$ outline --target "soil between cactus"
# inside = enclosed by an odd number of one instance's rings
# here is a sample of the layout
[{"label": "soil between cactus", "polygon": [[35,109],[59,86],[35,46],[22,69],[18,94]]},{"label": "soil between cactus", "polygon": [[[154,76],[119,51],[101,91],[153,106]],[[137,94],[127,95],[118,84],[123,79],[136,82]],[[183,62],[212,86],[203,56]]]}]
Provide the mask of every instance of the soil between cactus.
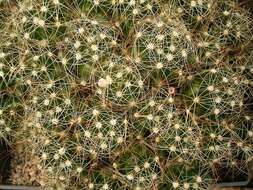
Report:
[{"label": "soil between cactus", "polygon": [[8,178],[10,174],[10,165],[11,159],[10,148],[3,139],[0,139],[0,184],[4,184]]}]

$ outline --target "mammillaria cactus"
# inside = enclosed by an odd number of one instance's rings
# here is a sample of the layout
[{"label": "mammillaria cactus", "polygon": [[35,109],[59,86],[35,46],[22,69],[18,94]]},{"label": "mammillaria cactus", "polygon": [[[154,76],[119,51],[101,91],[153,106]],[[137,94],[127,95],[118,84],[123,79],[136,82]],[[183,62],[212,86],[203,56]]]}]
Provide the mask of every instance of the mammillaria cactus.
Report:
[{"label": "mammillaria cactus", "polygon": [[72,1],[62,0],[44,0],[38,1],[26,0],[14,1],[0,1],[0,29],[1,33],[0,44],[0,84],[1,88],[0,135],[14,145],[21,144],[24,152],[38,158],[38,167],[43,175],[37,182],[47,189],[131,189],[135,190],[148,189],[204,189],[216,182],[215,167],[222,164],[243,169],[252,155],[253,146],[252,111],[251,107],[253,80],[251,19],[248,12],[239,6],[236,0],[76,0]]}]

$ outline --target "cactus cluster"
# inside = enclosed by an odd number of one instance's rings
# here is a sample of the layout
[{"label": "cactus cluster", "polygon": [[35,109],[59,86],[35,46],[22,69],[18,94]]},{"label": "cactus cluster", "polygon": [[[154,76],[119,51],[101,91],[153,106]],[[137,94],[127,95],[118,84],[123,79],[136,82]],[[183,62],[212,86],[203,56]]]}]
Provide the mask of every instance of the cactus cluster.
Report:
[{"label": "cactus cluster", "polygon": [[159,190],[176,189],[205,189],[216,181],[215,168],[224,167],[243,169],[253,152],[252,102],[253,84],[252,43],[252,21],[247,10],[241,8],[236,0],[51,0],[2,0],[0,4],[0,107],[0,137],[8,140],[10,144],[22,146],[22,151],[39,159],[37,166],[43,174],[37,182],[47,189],[71,189],[134,190],[155,189]]}]

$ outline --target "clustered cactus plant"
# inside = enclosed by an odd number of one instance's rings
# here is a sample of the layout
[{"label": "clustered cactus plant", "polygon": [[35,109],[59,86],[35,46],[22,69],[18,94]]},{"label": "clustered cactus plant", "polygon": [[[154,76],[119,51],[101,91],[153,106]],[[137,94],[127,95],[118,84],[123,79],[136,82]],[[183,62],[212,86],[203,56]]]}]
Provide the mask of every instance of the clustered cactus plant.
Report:
[{"label": "clustered cactus plant", "polygon": [[204,189],[216,182],[215,171],[216,166],[227,166],[242,169],[253,154],[252,101],[253,73],[251,20],[248,12],[239,6],[236,0],[51,0],[2,0],[0,4],[0,85],[1,89],[0,126],[0,136],[13,144],[23,144],[23,152],[40,159],[38,165],[44,176],[38,182],[47,189],[95,189],[132,190],[155,189],[159,190],[176,189]]}]

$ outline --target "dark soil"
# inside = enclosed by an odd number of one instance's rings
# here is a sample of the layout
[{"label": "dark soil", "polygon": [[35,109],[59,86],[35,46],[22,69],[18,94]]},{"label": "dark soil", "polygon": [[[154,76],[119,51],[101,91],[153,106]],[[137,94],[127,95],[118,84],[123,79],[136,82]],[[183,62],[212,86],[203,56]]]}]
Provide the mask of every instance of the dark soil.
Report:
[{"label": "dark soil", "polygon": [[10,170],[11,158],[12,158],[10,148],[3,139],[0,139],[0,184],[7,180],[10,174]]}]

